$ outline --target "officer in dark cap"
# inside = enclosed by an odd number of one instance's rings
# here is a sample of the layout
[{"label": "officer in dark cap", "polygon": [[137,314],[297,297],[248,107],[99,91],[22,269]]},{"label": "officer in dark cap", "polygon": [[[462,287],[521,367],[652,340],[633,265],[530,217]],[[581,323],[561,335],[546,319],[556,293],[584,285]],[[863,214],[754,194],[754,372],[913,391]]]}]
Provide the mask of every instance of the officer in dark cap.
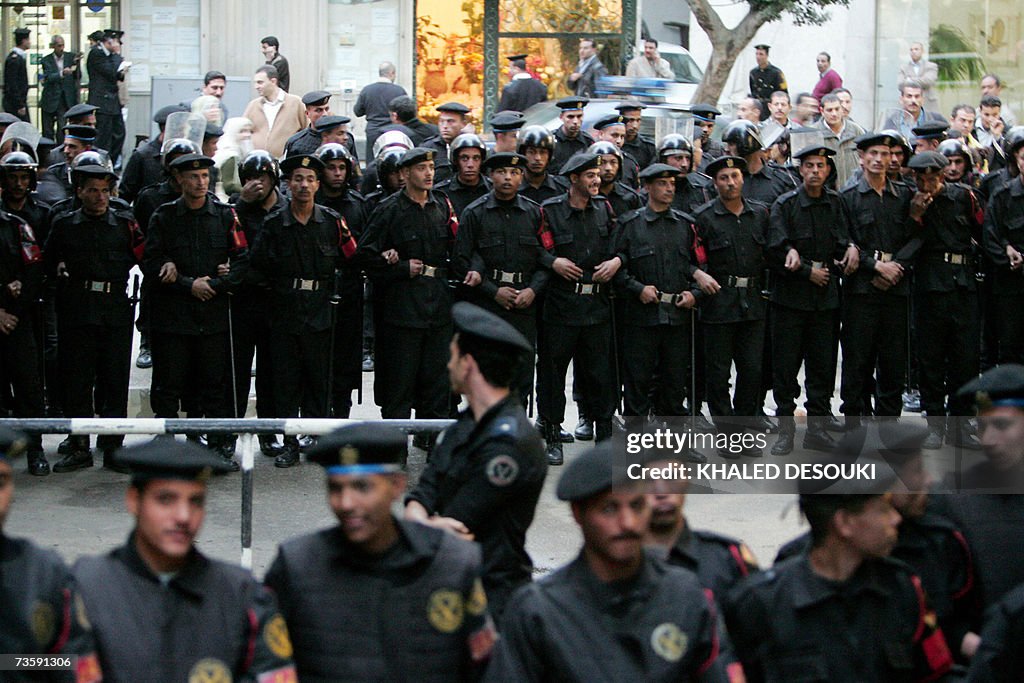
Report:
[{"label": "officer in dark cap", "polygon": [[509,73],[511,80],[509,84],[503,88],[499,104],[496,111],[501,112],[509,110],[524,112],[531,107],[548,99],[548,91],[547,86],[527,71],[526,64],[527,54],[506,55],[509,65]]},{"label": "officer in dark cap", "polygon": [[638,681],[725,680],[718,662],[718,636],[713,598],[704,592],[693,572],[667,565],[643,549],[643,539],[651,514],[642,486],[626,478],[616,462],[610,442],[583,453],[569,465],[558,483],[557,498],[570,503],[573,516],[582,531],[583,546],[577,559],[514,594],[501,624],[501,635],[485,681]]},{"label": "officer in dark cap", "polygon": [[[334,317],[330,298],[336,294],[336,273],[343,261],[355,255],[357,242],[337,212],[314,202],[325,164],[316,156],[302,154],[286,158],[281,164],[290,195],[283,205],[264,219],[251,254],[253,267],[267,278],[270,285],[271,352],[273,365],[274,405],[278,417],[330,417],[331,365]],[[285,436],[284,451],[275,458],[275,466],[285,468],[299,463],[299,444],[296,436]],[[360,320],[347,320],[346,325],[358,325]]]},{"label": "officer in dark cap", "polygon": [[[231,407],[225,404],[224,387],[230,380],[228,368],[228,294],[244,281],[248,265],[248,245],[234,210],[209,195],[209,170],[214,160],[199,154],[183,154],[170,163],[170,171],[181,190],[180,198],[157,208],[145,232],[144,276],[152,281],[151,337],[153,361],[151,403],[156,417],[176,418],[182,401],[193,417],[223,418],[232,415]],[[230,457],[226,438],[211,435],[208,439],[211,448],[220,449],[225,460],[237,470],[238,466]]]},{"label": "officer in dark cap", "polygon": [[928,151],[935,151],[941,142],[948,138],[949,125],[943,121],[928,121],[912,129],[914,152],[917,154]]},{"label": "officer in dark cap", "polygon": [[542,126],[528,126],[521,129],[517,137],[516,152],[526,158],[524,181],[520,187],[520,193],[529,199],[539,204],[547,200],[564,194],[568,189],[568,182],[557,172],[559,167],[552,166],[552,160],[555,154],[556,142],[554,135]]},{"label": "officer in dark cap", "polygon": [[920,248],[920,219],[927,207],[925,195],[915,195],[911,201],[912,190],[887,178],[892,147],[897,141],[889,134],[869,133],[855,139],[859,151],[863,175],[857,184],[841,190],[841,197],[850,222],[850,237],[860,250],[858,270],[844,280],[843,304],[841,409],[846,416],[848,425],[855,425],[865,408],[865,399],[869,394],[868,379],[877,373],[875,392],[875,415],[897,417],[902,409],[901,395],[904,389],[908,349],[907,329],[909,284],[905,277]]},{"label": "officer in dark cap", "polygon": [[[22,434],[3,428],[0,432],[0,585],[4,598],[4,618],[0,623],[0,647],[10,653],[48,653],[56,655],[78,655],[77,670],[53,671],[51,677],[37,679],[83,683],[96,683],[102,679],[93,631],[76,582],[65,564],[53,550],[41,548],[29,540],[7,536],[3,531],[14,495],[14,479],[11,459],[24,453],[28,444]],[[38,680],[34,677],[6,674],[12,680]]]},{"label": "officer in dark cap", "polygon": [[452,531],[483,546],[483,584],[494,616],[499,622],[509,595],[515,588],[531,581],[533,564],[525,548],[525,534],[531,524],[547,470],[542,443],[526,415],[513,388],[525,365],[532,363],[533,345],[507,321],[468,302],[457,303],[452,311],[456,333],[451,341],[448,374],[452,390],[465,396],[469,407],[461,412],[455,424],[440,434],[431,458],[415,489],[406,497],[405,518]]},{"label": "officer in dark cap", "polygon": [[497,637],[481,576],[481,548],[439,528],[395,518],[391,506],[404,494],[407,478],[402,466],[407,440],[406,434],[386,426],[366,423],[342,428],[322,438],[306,457],[325,467],[328,503],[339,524],[283,543],[264,580],[277,596],[294,641],[297,670],[302,681],[477,681]]},{"label": "officer in dark cap", "polygon": [[97,146],[108,151],[113,164],[117,169],[125,139],[125,129],[117,85],[126,78],[129,66],[125,63],[121,54],[121,38],[123,31],[109,29],[103,32],[102,40],[97,47],[89,51],[87,59],[87,69],[89,76],[88,103],[98,107],[96,112]]},{"label": "officer in dark cap", "polygon": [[435,108],[438,113],[437,125],[439,134],[423,141],[419,146],[435,151],[435,183],[440,183],[451,177],[455,173],[450,160],[450,146],[457,136],[462,133],[468,122],[469,108],[458,102],[447,102]]},{"label": "officer in dark cap", "polygon": [[904,449],[919,454],[924,431],[895,424],[887,423],[845,434],[838,447],[842,456],[876,466],[875,480],[841,480],[821,493],[822,480],[800,482],[799,506],[810,526],[810,547],[741,582],[727,597],[723,611],[730,635],[748,680],[789,680],[799,671],[813,671],[824,680],[936,680],[950,671],[953,663],[949,647],[919,578],[910,566],[889,558],[897,544],[901,517],[894,504],[893,488],[905,488],[878,455]]},{"label": "officer in dark cap", "polygon": [[[347,259],[341,263],[338,275],[338,294],[341,300],[336,304],[332,391],[331,403],[333,416],[347,418],[352,407],[352,393],[362,385],[362,324],[364,309],[364,282],[362,270],[355,259]],[[365,199],[355,188],[358,183],[358,160],[340,143],[326,143],[315,152],[324,165],[315,202],[333,210],[341,217],[343,230],[348,232],[357,242],[363,234],[368,216]]]},{"label": "officer in dark cap", "polygon": [[525,124],[525,119],[519,111],[504,111],[494,115],[488,120],[495,138],[495,144],[492,151],[496,153],[506,152],[511,153],[516,152],[518,134]]},{"label": "officer in dark cap", "polygon": [[18,28],[13,31],[14,39],[14,45],[5,60],[3,74],[3,93],[2,102],[3,110],[15,115],[24,121],[30,122],[27,99],[29,86],[27,73],[28,57],[27,52],[31,47],[30,29],[24,28]]},{"label": "officer in dark cap", "polygon": [[315,124],[323,117],[330,115],[330,102],[331,96],[329,92],[321,90],[307,92],[301,99],[304,106],[309,125],[293,135],[285,142],[284,152],[286,157],[303,154],[313,154],[318,147],[323,143],[318,132],[315,128]]},{"label": "officer in dark cap", "polygon": [[769,110],[768,105],[772,93],[777,91],[788,92],[788,87],[785,76],[782,70],[769,62],[769,56],[770,46],[766,44],[759,44],[754,46],[757,66],[749,72],[749,88],[750,96],[756,98],[762,102],[761,121],[767,119]]},{"label": "officer in dark cap", "polygon": [[[127,414],[134,309],[126,293],[130,272],[143,258],[144,237],[131,212],[111,205],[110,196],[118,178],[113,171],[101,166],[84,166],[72,172],[79,208],[59,214],[55,221],[44,251],[49,272],[60,278],[61,286],[57,289],[58,355],[63,392],[63,410],[67,417],[85,418],[92,417],[125,418]],[[89,435],[71,436],[70,452],[54,466],[54,472],[69,472],[93,465]],[[123,436],[100,435],[96,445],[104,454],[104,467],[120,472],[127,470],[117,461],[114,452],[123,444]]]},{"label": "officer in dark cap", "polygon": [[[449,393],[443,370],[447,356],[447,344],[451,337],[451,291],[448,286],[450,252],[458,231],[458,223],[451,205],[444,195],[434,190],[434,163],[439,153],[432,148],[418,147],[405,152],[398,164],[405,188],[380,202],[370,218],[364,235],[359,244],[360,256],[374,285],[374,300],[379,309],[376,333],[377,357],[374,393],[384,418],[408,419],[415,408],[417,418],[435,419],[447,417]],[[399,260],[391,262],[382,255],[395,249]]]},{"label": "officer in dark cap", "polygon": [[698,289],[691,276],[690,252],[693,217],[672,208],[678,170],[669,165],[656,163],[639,172],[647,194],[647,206],[622,215],[614,246],[615,253],[628,255],[627,263],[614,277],[623,298],[623,323],[625,327],[622,346],[625,392],[625,415],[632,416],[665,418],[685,415],[684,404],[691,370],[689,366],[692,316],[689,311],[696,303]]},{"label": "officer in dark cap", "polygon": [[990,194],[988,206],[985,213],[983,243],[985,251],[992,264],[994,300],[990,309],[997,321],[999,350],[998,363],[1024,363],[1024,317],[1017,315],[1016,305],[1024,294],[1024,279],[1021,275],[1024,262],[1024,238],[1017,226],[1020,216],[1024,214],[1024,174],[1018,170],[1024,168],[1024,127],[1017,135],[1007,135],[1008,141],[1005,146],[1009,165],[1018,169],[1016,174],[1007,173],[1003,190],[993,189]]},{"label": "officer in dark cap", "polygon": [[639,187],[638,173],[641,167],[637,161],[630,155],[621,149],[625,139],[625,118],[622,114],[613,113],[602,117],[593,125],[599,142],[605,142],[613,144],[619,151],[620,163],[620,181],[629,188],[635,190]]},{"label": "officer in dark cap", "polygon": [[[96,122],[96,117],[95,113],[98,108],[93,105],[80,103],[69,108],[65,114],[63,124],[66,125],[83,125],[95,128]],[[50,150],[49,155],[40,155],[39,159],[41,167],[48,167],[66,160],[65,159],[63,147],[63,142]]]},{"label": "officer in dark cap", "polygon": [[[760,294],[768,230],[768,206],[743,197],[745,161],[741,157],[725,156],[714,160],[707,169],[716,186],[719,196],[694,214],[697,232],[706,250],[707,265],[691,264],[692,274],[701,289],[698,298],[702,305],[701,321],[704,328],[708,403],[718,431],[723,434],[737,433],[750,425],[730,418],[753,418],[760,407],[760,391],[762,376],[762,358],[765,335],[765,303]],[[735,397],[731,399],[729,393],[731,365],[734,361],[736,365]],[[755,445],[741,451],[746,455],[759,457],[762,453]],[[727,449],[719,449],[720,456],[736,458],[739,454]]]},{"label": "officer in dark cap", "polygon": [[699,150],[700,154],[695,156],[694,168],[706,173],[706,165],[726,152],[720,142],[712,139],[711,135],[714,129],[716,118],[722,113],[712,105],[698,103],[691,106],[691,113],[694,119],[696,136],[694,140],[695,152]]},{"label": "officer in dark cap", "polygon": [[159,134],[135,149],[127,161],[119,186],[119,196],[126,201],[133,202],[140,192],[146,187],[160,183],[166,178],[161,152],[164,141],[164,132],[168,117],[173,113],[189,111],[187,107],[179,104],[163,107],[155,113],[152,120],[158,126]]},{"label": "officer in dark cap", "polygon": [[831,451],[835,446],[826,429],[831,416],[831,400],[834,390],[836,369],[834,353],[840,302],[840,275],[853,273],[858,266],[859,254],[848,233],[848,223],[838,193],[825,186],[831,171],[829,160],[836,152],[829,147],[820,145],[797,150],[794,158],[799,160],[802,187],[784,194],[772,205],[768,240],[769,260],[775,274],[771,296],[772,308],[771,331],[774,353],[772,382],[780,425],[779,437],[772,449],[772,455],[785,455],[792,452],[795,432],[794,413],[800,390],[798,375],[802,364],[805,372],[807,429],[803,449]]},{"label": "officer in dark cap", "polygon": [[958,398],[955,391],[979,373],[979,305],[973,244],[981,239],[981,209],[971,190],[963,185],[945,182],[944,171],[949,161],[936,150],[915,154],[908,165],[915,175],[918,193],[928,196],[927,209],[922,217],[923,229],[919,233],[922,244],[915,268],[913,306],[922,410],[926,412],[931,433],[924,447],[930,449],[940,449],[943,439],[960,447],[976,449],[980,447],[968,424],[971,404]]},{"label": "officer in dark cap", "polygon": [[48,167],[39,177],[40,184],[46,187],[40,189],[40,193],[48,203],[55,204],[70,197],[74,194],[70,178],[70,168],[78,154],[92,150],[96,139],[96,130],[89,126],[74,124],[66,124],[63,129],[65,134],[62,157],[60,161]]},{"label": "officer in dark cap", "polygon": [[457,217],[461,217],[464,210],[467,206],[488,193],[491,188],[489,180],[483,172],[482,165],[487,156],[487,146],[480,137],[471,133],[458,135],[449,146],[450,162],[455,173],[445,181],[435,182],[435,190],[444,194],[450,201]]},{"label": "officer in dark cap", "polygon": [[642,121],[642,111],[646,106],[636,101],[627,101],[615,106],[623,118],[625,126],[625,139],[622,147],[623,151],[631,155],[637,162],[641,170],[657,160],[657,149],[653,140],[639,133]]},{"label": "officer in dark cap", "polygon": [[[471,288],[470,301],[499,316],[514,327],[534,346],[537,338],[537,297],[543,293],[551,274],[541,263],[552,238],[544,222],[540,207],[519,194],[527,159],[514,153],[496,153],[484,161],[483,172],[491,178],[492,190],[480,200],[474,202],[462,212],[453,262],[456,277]],[[533,385],[533,362],[521,366],[523,371],[513,384],[524,406],[531,396]]]},{"label": "officer in dark cap", "polygon": [[569,192],[542,204],[553,245],[544,256],[544,265],[553,271],[542,311],[538,366],[538,402],[539,414],[545,426],[549,463],[559,465],[563,462],[560,430],[565,410],[564,382],[569,362],[573,362],[575,380],[579,390],[580,417],[588,423],[596,422],[596,438],[601,441],[610,437],[615,396],[610,295],[611,281],[624,261],[614,253],[615,218],[608,202],[599,196],[601,156],[582,152],[573,156],[562,168],[562,175],[570,181]]},{"label": "officer in dark cap", "polygon": [[642,206],[643,200],[640,194],[630,185],[623,181],[623,168],[627,166],[633,168],[635,173],[635,165],[625,158],[620,148],[610,141],[599,141],[590,146],[587,150],[587,154],[595,154],[600,156],[600,175],[601,183],[599,192],[610,204],[615,216],[621,216]]},{"label": "officer in dark cap", "polygon": [[126,543],[105,555],[80,559],[73,568],[96,639],[105,681],[256,680],[295,681],[291,641],[273,595],[245,569],[206,557],[194,546],[205,516],[208,477],[230,469],[222,459],[198,446],[164,437],[120,452],[119,458],[133,469],[124,502],[136,523]]},{"label": "officer in dark cap", "polygon": [[555,104],[561,110],[559,118],[562,122],[561,126],[553,132],[556,142],[556,146],[549,167],[557,173],[564,165],[574,154],[583,152],[595,141],[591,135],[583,130],[584,109],[590,100],[586,97],[573,96],[560,99]]}]

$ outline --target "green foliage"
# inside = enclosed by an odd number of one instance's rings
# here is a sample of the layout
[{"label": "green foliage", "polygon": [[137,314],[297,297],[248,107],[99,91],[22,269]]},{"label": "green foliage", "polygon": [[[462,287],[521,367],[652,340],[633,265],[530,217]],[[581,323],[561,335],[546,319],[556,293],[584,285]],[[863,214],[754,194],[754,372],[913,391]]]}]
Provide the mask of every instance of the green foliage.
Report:
[{"label": "green foliage", "polygon": [[[959,28],[946,24],[940,24],[930,32],[929,53],[938,65],[938,82],[978,82],[987,71],[982,56],[977,52],[976,47],[963,33]],[[945,55],[966,53],[971,56],[942,57]]]},{"label": "green foliage", "polygon": [[767,22],[775,21],[781,18],[783,14],[788,14],[795,25],[819,25],[828,20],[829,16],[828,8],[836,6],[848,6],[850,0],[750,0],[749,4],[752,10],[760,12],[767,16]]}]

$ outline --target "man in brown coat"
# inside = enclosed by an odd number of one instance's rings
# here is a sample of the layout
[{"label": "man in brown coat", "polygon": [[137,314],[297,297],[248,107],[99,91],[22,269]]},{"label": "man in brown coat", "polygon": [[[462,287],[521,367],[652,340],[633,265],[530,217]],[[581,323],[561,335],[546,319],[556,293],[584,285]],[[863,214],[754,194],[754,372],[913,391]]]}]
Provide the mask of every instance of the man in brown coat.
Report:
[{"label": "man in brown coat", "polygon": [[300,98],[284,91],[278,85],[278,73],[275,67],[266,64],[257,69],[254,76],[254,87],[260,96],[249,102],[243,116],[253,122],[253,133],[252,140],[254,149],[262,149],[277,157],[282,157],[287,139],[307,126],[305,108]]}]

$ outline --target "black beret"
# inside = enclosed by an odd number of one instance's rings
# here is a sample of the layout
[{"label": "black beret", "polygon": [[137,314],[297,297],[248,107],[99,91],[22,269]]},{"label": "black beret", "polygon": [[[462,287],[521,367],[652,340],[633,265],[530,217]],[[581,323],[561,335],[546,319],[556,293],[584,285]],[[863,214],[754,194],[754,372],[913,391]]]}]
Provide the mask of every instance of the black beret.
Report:
[{"label": "black beret", "polygon": [[1024,365],[1010,363],[1000,365],[985,372],[959,389],[956,395],[961,399],[973,402],[981,411],[995,407],[1015,407],[1024,409]]},{"label": "black beret", "polygon": [[337,115],[326,115],[317,120],[313,127],[318,132],[322,133],[338,127],[339,126],[350,123],[351,119],[349,117]]},{"label": "black beret", "polygon": [[856,145],[858,150],[866,150],[873,146],[885,146],[890,147],[900,145],[902,142],[892,135],[885,133],[866,133],[854,139]]},{"label": "black beret", "polygon": [[557,484],[556,495],[561,500],[570,502],[583,500],[612,489],[614,485],[627,482],[625,469],[616,465],[612,440],[608,440],[581,454],[567,466]]},{"label": "black beret", "polygon": [[525,119],[522,113],[508,110],[493,115],[489,120],[493,131],[498,132],[510,132],[522,128],[525,123]]},{"label": "black beret", "polygon": [[716,116],[720,115],[721,113],[718,109],[711,105],[705,104],[696,104],[691,107],[691,113],[693,117],[703,121],[714,121]]},{"label": "black beret", "polygon": [[482,170],[488,172],[501,168],[525,168],[527,161],[526,157],[520,154],[511,152],[503,152],[490,155],[483,163]]},{"label": "black beret", "polygon": [[607,127],[615,125],[625,125],[624,118],[621,113],[616,113],[614,114],[608,114],[599,118],[593,127],[598,130],[602,130]]},{"label": "black beret", "polygon": [[587,170],[599,168],[601,163],[601,156],[597,154],[592,154],[588,152],[580,152],[573,155],[563,166],[560,172],[561,176],[568,176],[574,173],[581,173]]},{"label": "black beret", "polygon": [[406,456],[408,440],[405,433],[387,425],[366,422],[340,428],[321,438],[306,454],[307,460],[322,465],[330,475],[350,475],[383,474],[401,471],[402,462]]},{"label": "black beret", "polygon": [[586,97],[580,97],[574,96],[559,99],[556,103],[556,106],[564,111],[575,110],[582,110],[590,100]]},{"label": "black beret", "polygon": [[928,121],[919,126],[915,127],[911,131],[915,138],[924,139],[945,139],[950,125],[939,121]]},{"label": "black beret", "polygon": [[812,145],[804,148],[795,154],[793,154],[793,158],[800,159],[810,156],[818,156],[831,157],[836,154],[835,150],[827,146],[819,145]]},{"label": "black beret", "polygon": [[125,31],[117,29],[109,28],[103,31],[103,39],[115,38],[120,39],[124,35]]},{"label": "black beret", "polygon": [[98,107],[94,105],[84,103],[80,103],[69,108],[65,113],[65,120],[86,116],[96,111]]},{"label": "black beret", "polygon": [[677,178],[680,174],[680,170],[668,164],[660,163],[653,163],[641,171],[638,175],[639,180],[652,180],[660,178]]},{"label": "black beret", "polygon": [[176,104],[163,107],[154,114],[152,118],[153,122],[163,127],[166,123],[168,118],[171,114],[190,111],[188,108],[180,104]]},{"label": "black beret", "polygon": [[316,171],[318,175],[325,168],[324,164],[316,154],[294,154],[285,158],[280,164],[280,169],[283,174],[287,174],[299,168],[304,168]]},{"label": "black beret", "polygon": [[770,51],[770,46],[762,43],[763,44],[758,44],[753,47],[756,49],[764,50],[766,52]]},{"label": "black beret", "polygon": [[532,345],[522,333],[517,330],[509,323],[495,314],[468,302],[457,302],[452,309],[452,317],[455,330],[488,341],[522,351],[532,353],[534,349]]},{"label": "black beret", "polygon": [[440,112],[446,112],[466,115],[471,111],[470,108],[463,104],[458,102],[448,102],[437,107],[436,110]]},{"label": "black beret", "polygon": [[225,473],[232,470],[231,464],[224,458],[216,455],[206,448],[187,441],[178,441],[169,436],[155,439],[143,445],[130,447],[122,450],[117,454],[117,459],[131,468],[132,480],[135,484],[157,479],[173,479],[205,482],[213,473]]},{"label": "black beret", "polygon": [[737,168],[745,172],[746,170],[746,161],[742,157],[732,156],[722,156],[709,163],[705,170],[705,174],[714,178],[718,171],[724,168]]},{"label": "black beret", "polygon": [[329,100],[331,96],[329,92],[319,90],[309,92],[302,96],[301,101],[306,106],[312,106],[326,104]]},{"label": "black beret", "polygon": [[5,427],[0,427],[0,461],[15,457],[25,452],[27,448],[28,442],[27,438],[21,433]]},{"label": "black beret", "polygon": [[208,121],[204,130],[204,138],[218,138],[223,136],[224,132],[222,127]]},{"label": "black beret", "polygon": [[96,137],[96,129],[91,126],[75,124],[64,125],[63,129],[65,136],[85,142],[93,142]]},{"label": "black beret", "polygon": [[643,110],[647,106],[637,101],[626,101],[619,104],[614,108],[620,112],[635,110]]},{"label": "black beret", "polygon": [[511,62],[511,61],[524,60],[527,58],[528,54],[524,53],[525,54],[520,54],[510,55],[506,56],[506,59]]},{"label": "black beret", "polygon": [[403,168],[427,161],[434,161],[437,155],[437,151],[433,149],[421,147],[414,147],[403,154],[398,164],[398,168]]},{"label": "black beret", "polygon": [[949,164],[949,160],[944,154],[931,150],[921,153],[915,154],[909,161],[908,166],[910,169],[919,171],[930,170],[942,170]]},{"label": "black beret", "polygon": [[215,161],[210,157],[200,154],[185,154],[176,158],[169,163],[169,168],[184,171],[213,167]]}]

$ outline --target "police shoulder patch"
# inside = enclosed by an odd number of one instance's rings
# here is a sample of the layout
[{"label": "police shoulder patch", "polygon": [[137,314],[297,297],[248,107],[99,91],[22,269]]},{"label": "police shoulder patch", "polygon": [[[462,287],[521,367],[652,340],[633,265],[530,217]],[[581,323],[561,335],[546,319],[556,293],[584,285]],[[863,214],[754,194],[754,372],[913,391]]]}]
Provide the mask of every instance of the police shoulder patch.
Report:
[{"label": "police shoulder patch", "polygon": [[231,683],[232,679],[230,671],[224,662],[218,659],[210,657],[202,659],[193,666],[189,672],[188,683]]},{"label": "police shoulder patch", "polygon": [[686,652],[688,647],[688,637],[675,623],[667,622],[659,625],[652,631],[650,640],[651,646],[655,653],[663,659],[670,662],[678,662]]},{"label": "police shoulder patch", "polygon": [[56,617],[54,609],[49,603],[38,601],[34,605],[31,617],[32,631],[37,643],[43,650],[47,647],[52,640],[55,634],[56,624]]},{"label": "police shoulder patch", "polygon": [[74,600],[74,608],[77,622],[81,628],[87,631],[91,630],[91,623],[88,618],[87,611],[82,597],[80,593],[76,593]]},{"label": "police shoulder patch", "polygon": [[293,654],[293,647],[289,635],[286,623],[281,614],[275,614],[265,625],[263,631],[263,638],[269,650],[276,656],[282,659],[290,659]]},{"label": "police shoulder patch", "polygon": [[487,607],[487,597],[480,578],[476,578],[474,582],[471,594],[466,604],[466,611],[473,616],[478,616],[484,613]]},{"label": "police shoulder patch", "polygon": [[485,472],[489,482],[495,486],[502,487],[512,484],[518,476],[520,467],[518,463],[511,455],[499,455],[490,459],[485,466]]},{"label": "police shoulder patch", "polygon": [[435,591],[430,595],[427,607],[427,616],[430,623],[437,631],[444,633],[453,633],[462,625],[464,614],[464,607],[461,594],[457,591],[449,589],[440,589]]}]

